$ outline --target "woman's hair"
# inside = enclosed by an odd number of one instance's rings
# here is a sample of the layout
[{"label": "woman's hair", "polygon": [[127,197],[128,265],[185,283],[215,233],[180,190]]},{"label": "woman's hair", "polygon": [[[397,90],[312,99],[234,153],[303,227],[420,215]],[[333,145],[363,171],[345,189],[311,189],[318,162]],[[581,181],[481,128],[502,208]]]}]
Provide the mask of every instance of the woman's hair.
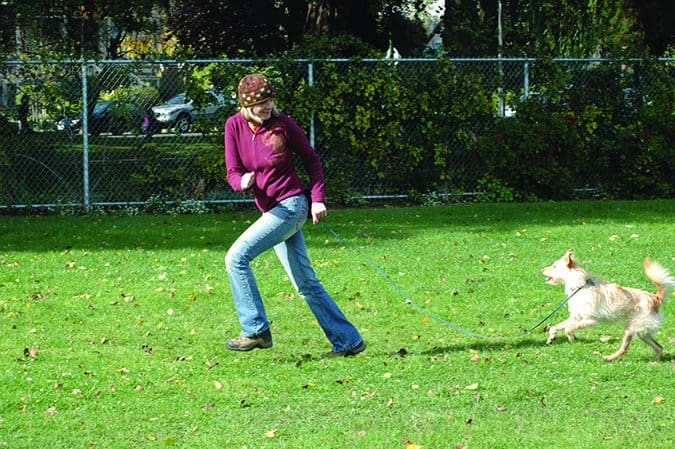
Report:
[{"label": "woman's hair", "polygon": [[[241,106],[241,114],[245,120],[250,122],[254,122],[258,124],[262,124],[262,120],[260,118],[253,114],[253,106],[249,107],[245,107]],[[274,117],[278,116],[279,112],[275,104],[274,104],[271,112]]]}]

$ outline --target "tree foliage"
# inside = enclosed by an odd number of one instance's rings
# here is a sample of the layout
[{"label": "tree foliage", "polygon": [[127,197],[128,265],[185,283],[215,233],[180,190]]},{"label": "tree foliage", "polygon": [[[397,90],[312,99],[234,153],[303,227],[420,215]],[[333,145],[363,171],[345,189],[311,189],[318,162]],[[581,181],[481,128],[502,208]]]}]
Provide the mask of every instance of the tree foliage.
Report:
[{"label": "tree foliage", "polygon": [[255,2],[255,7],[251,7],[251,3],[234,0],[229,1],[211,0],[196,2],[189,0],[175,0],[170,7],[167,21],[170,32],[182,46],[184,54],[192,56],[209,57],[227,57],[234,58],[243,56],[254,57],[282,50],[287,47],[289,37],[285,30],[284,23],[286,19],[274,0],[260,0]]},{"label": "tree foliage", "polygon": [[[658,56],[675,43],[672,24],[675,19],[671,0],[651,0],[647,2],[636,0],[579,0],[567,2],[523,0],[446,0],[442,31],[445,51],[452,56],[494,56],[500,53],[509,56],[567,57],[618,56],[627,51],[641,53],[647,48]],[[498,38],[499,6],[500,2],[502,7],[501,20],[502,24],[503,48],[499,49]]]},{"label": "tree foliage", "polygon": [[[305,42],[307,37],[350,36],[383,54],[393,44],[403,56],[422,56],[431,32],[423,21],[431,0],[259,0],[255,2],[232,0],[134,0],[37,0],[25,1],[13,0],[0,3],[0,54],[30,57],[55,56],[115,59],[129,56],[143,57],[153,53],[167,56],[166,49],[158,44],[155,51],[145,46],[142,52],[129,53],[124,40],[153,36],[157,39],[147,39],[150,45],[162,39],[171,39],[177,51],[169,56],[208,58],[214,57],[255,58],[283,54]],[[443,50],[447,56],[495,56],[500,53],[506,56],[579,57],[650,53],[662,55],[675,48],[675,13],[670,0],[577,0],[568,2],[523,0],[445,0],[445,12],[439,28],[443,38]],[[499,4],[502,8],[503,47],[498,46]],[[330,56],[351,57],[348,52]]]},{"label": "tree foliage", "polygon": [[132,2],[112,0],[32,0],[9,2],[0,10],[3,36],[15,35],[14,39],[4,42],[4,51],[8,53],[18,52],[22,55],[30,57],[50,56],[83,57],[104,57],[114,59],[121,57],[121,44],[127,34],[133,32],[153,33],[158,31],[158,26],[151,13],[157,0],[136,0]]},{"label": "tree foliage", "polygon": [[[263,57],[288,51],[302,41],[307,36],[353,36],[368,46],[384,51],[388,48],[390,38],[408,53],[421,53],[427,39],[418,15],[424,8],[424,1],[384,0],[286,0],[280,1],[262,0],[252,4],[233,0],[229,1],[213,0],[198,2],[187,0],[175,0],[169,9],[168,26],[171,33],[180,43],[186,55],[198,55],[204,57]],[[348,54],[337,54],[331,56],[353,56]]]}]

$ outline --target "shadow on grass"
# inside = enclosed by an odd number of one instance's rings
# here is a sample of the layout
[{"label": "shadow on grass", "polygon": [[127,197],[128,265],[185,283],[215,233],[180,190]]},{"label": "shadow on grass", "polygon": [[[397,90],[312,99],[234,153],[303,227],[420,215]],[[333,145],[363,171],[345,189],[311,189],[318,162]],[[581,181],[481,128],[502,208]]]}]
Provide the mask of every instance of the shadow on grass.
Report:
[{"label": "shadow on grass", "polygon": [[[652,200],[648,201],[596,201],[451,205],[428,207],[373,208],[332,210],[325,227],[309,223],[303,228],[308,246],[326,247],[328,237],[332,245],[389,245],[393,241],[402,241],[427,232],[438,232],[439,236],[458,231],[480,234],[511,235],[514,228],[537,226],[554,227],[596,222],[601,223],[623,222],[638,223],[669,223],[675,221],[675,200]],[[216,247],[226,249],[260,213],[253,211],[184,216],[157,215],[123,216],[0,216],[0,251],[62,251],[68,249],[173,249],[188,248],[199,249]],[[339,235],[341,239],[333,239],[331,229]]]},{"label": "shadow on grass", "polygon": [[531,348],[536,347],[540,348],[545,347],[545,340],[540,339],[536,339],[532,337],[522,338],[513,338],[502,338],[486,340],[481,339],[470,342],[464,342],[442,346],[436,346],[420,353],[423,355],[433,356],[455,352],[466,352],[470,350],[486,351],[510,349]]},{"label": "shadow on grass", "polygon": [[[439,346],[433,346],[420,351],[392,344],[380,345],[369,342],[367,350],[357,356],[344,358],[325,358],[320,354],[304,352],[283,351],[271,354],[275,364],[292,365],[298,367],[319,362],[328,363],[341,360],[356,363],[361,363],[365,360],[390,360],[423,357],[432,359],[455,353],[466,354],[470,351],[486,352],[515,351],[523,349],[545,349],[550,352],[553,357],[565,357],[563,348],[567,345],[574,345],[572,350],[590,358],[596,359],[603,363],[615,363],[619,361],[605,362],[601,357],[613,352],[614,348],[607,348],[606,353],[598,354],[594,345],[598,343],[597,339],[591,338],[577,337],[576,342],[560,341],[550,345],[545,344],[546,336],[543,332],[540,337],[533,335],[522,337],[507,337],[491,339],[478,339]],[[640,361],[652,362],[652,353],[633,354],[629,352],[619,360],[638,357]],[[675,359],[673,354],[664,352],[661,359],[658,363],[672,363]],[[556,346],[560,346],[560,351],[556,351]],[[265,355],[270,354],[268,350]]]}]

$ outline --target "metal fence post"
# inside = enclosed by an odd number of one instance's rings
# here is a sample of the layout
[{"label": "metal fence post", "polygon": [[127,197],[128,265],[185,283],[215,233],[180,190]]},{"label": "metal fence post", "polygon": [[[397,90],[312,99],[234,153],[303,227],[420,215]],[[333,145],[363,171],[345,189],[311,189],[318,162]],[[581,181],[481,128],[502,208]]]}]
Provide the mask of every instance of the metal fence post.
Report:
[{"label": "metal fence post", "polygon": [[526,58],[524,62],[524,70],[523,68],[524,76],[524,97],[527,98],[529,97],[529,60]]},{"label": "metal fence post", "polygon": [[81,64],[82,88],[82,96],[83,100],[82,115],[83,150],[83,199],[85,208],[89,210],[90,204],[89,177],[88,131],[88,101],[87,68],[87,62]]},{"label": "metal fence post", "polygon": [[[310,119],[310,143],[313,148],[315,148],[315,127],[314,120],[315,116],[313,110]],[[313,75],[313,63],[310,62],[308,65],[308,83],[311,88],[314,84]]]}]

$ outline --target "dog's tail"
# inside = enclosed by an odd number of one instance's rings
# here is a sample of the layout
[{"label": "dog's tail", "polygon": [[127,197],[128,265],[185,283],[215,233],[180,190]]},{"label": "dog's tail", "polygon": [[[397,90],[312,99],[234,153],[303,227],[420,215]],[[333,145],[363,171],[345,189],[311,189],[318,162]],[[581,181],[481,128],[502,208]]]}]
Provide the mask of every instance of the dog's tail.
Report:
[{"label": "dog's tail", "polygon": [[646,275],[658,288],[656,295],[658,299],[658,303],[657,306],[660,306],[670,295],[675,288],[675,277],[669,273],[667,269],[666,269],[656,262],[646,258],[644,262],[644,267]]}]

